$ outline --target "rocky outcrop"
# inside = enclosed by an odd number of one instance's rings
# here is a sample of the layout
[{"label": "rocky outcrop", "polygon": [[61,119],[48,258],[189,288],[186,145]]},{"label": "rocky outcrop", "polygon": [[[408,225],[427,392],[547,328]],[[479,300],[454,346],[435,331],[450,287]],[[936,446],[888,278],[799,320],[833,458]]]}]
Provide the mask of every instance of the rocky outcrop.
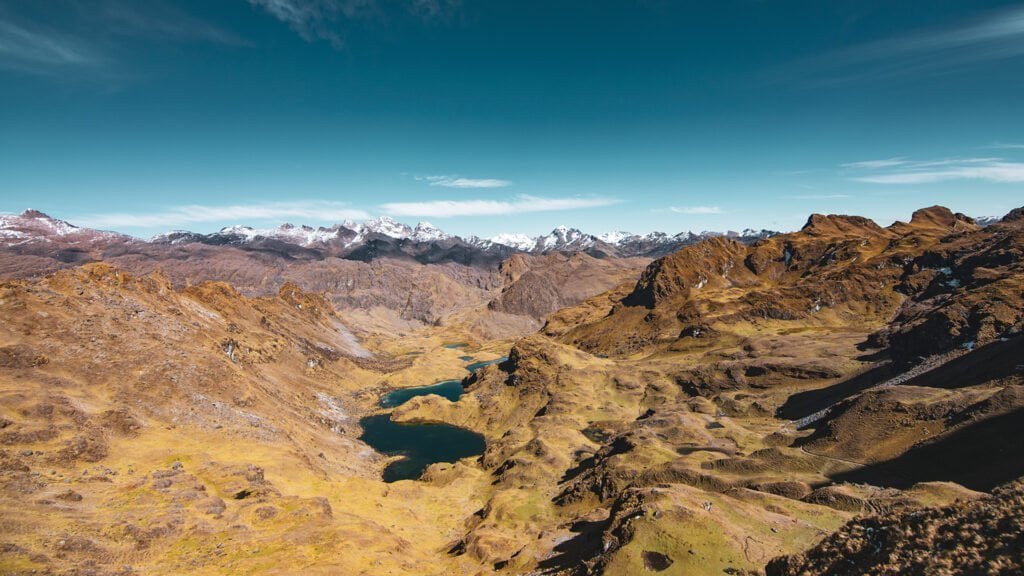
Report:
[{"label": "rocky outcrop", "polygon": [[604,292],[628,280],[633,280],[647,261],[642,259],[597,259],[583,253],[570,254],[554,253],[541,256],[516,255],[501,264],[500,271],[505,284],[499,295],[488,303],[488,307],[495,311],[526,316],[540,320],[560,309],[575,305],[598,293]]},{"label": "rocky outcrop", "polygon": [[800,576],[808,574],[827,576],[867,576],[897,574],[990,574],[1007,575],[1020,573],[1024,567],[1024,484],[1017,482],[998,489],[990,496],[977,500],[940,507],[902,510],[883,515],[855,519],[807,552],[772,559],[765,569],[768,576]]},{"label": "rocky outcrop", "polygon": [[654,347],[665,347],[697,333],[727,335],[735,326],[797,321],[821,326],[858,324],[878,329],[870,345],[890,348],[900,361],[982,344],[1020,331],[1023,306],[1021,285],[1024,272],[1021,267],[1022,230],[1011,214],[1001,222],[981,229],[971,219],[938,206],[916,211],[908,223],[897,222],[886,229],[863,217],[812,215],[801,231],[767,238],[751,246],[721,238],[707,240],[655,261],[644,271],[632,291],[613,304],[607,316],[563,332],[562,340],[600,354],[631,354]]},{"label": "rocky outcrop", "polygon": [[872,345],[891,348],[895,358],[906,359],[946,352],[958,347],[971,348],[1024,332],[1024,221],[1015,219],[1012,212],[1000,222],[982,229],[963,224],[963,219],[954,221],[966,231],[945,236],[943,240],[908,261],[897,289],[908,296],[891,322],[872,337]]}]

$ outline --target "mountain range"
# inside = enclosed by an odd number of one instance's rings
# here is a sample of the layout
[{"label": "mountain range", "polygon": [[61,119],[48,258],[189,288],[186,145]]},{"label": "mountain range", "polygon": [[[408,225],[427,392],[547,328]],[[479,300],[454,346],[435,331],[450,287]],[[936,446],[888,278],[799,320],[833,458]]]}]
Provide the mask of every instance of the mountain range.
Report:
[{"label": "mountain range", "polygon": [[227,227],[217,232],[204,234],[178,230],[158,235],[146,241],[115,233],[76,227],[72,224],[30,209],[19,215],[0,215],[0,243],[12,246],[39,241],[70,241],[81,245],[105,242],[124,242],[178,245],[194,243],[258,248],[286,245],[357,260],[371,259],[383,255],[407,255],[423,260],[435,261],[463,257],[466,250],[504,257],[513,253],[586,252],[596,256],[641,257],[656,257],[710,237],[725,236],[749,243],[778,233],[770,230],[744,230],[740,232],[684,232],[673,235],[657,232],[640,235],[623,232],[612,232],[599,235],[587,234],[577,229],[560,226],[548,234],[532,237],[522,234],[499,234],[486,238],[468,236],[464,238],[446,233],[428,222],[421,222],[412,227],[385,216],[363,222],[348,221],[328,227],[285,224],[269,230],[240,225]]}]

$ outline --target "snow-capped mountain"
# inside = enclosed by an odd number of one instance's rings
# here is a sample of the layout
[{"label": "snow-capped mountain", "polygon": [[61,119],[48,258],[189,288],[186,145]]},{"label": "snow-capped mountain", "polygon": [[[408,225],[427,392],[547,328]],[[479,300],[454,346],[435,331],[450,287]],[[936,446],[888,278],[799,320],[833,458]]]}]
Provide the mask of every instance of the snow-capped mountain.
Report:
[{"label": "snow-capped mountain", "polygon": [[299,226],[287,223],[273,229],[261,230],[246,226],[234,226],[222,229],[219,233],[226,236],[232,235],[244,238],[249,242],[260,238],[271,238],[289,242],[304,246],[328,241],[337,237],[337,228],[314,228],[305,225]]},{"label": "snow-capped mountain", "polygon": [[84,247],[93,243],[112,240],[127,241],[131,238],[121,234],[79,227],[62,220],[56,219],[36,210],[28,209],[19,215],[9,214],[0,214],[0,246],[13,246],[43,242],[60,242],[67,245]]},{"label": "snow-capped mountain", "polygon": [[408,238],[417,242],[429,242],[443,240],[454,238],[428,222],[419,222],[408,237]]},{"label": "snow-capped mountain", "polygon": [[489,243],[500,244],[524,251],[528,251],[532,250],[536,243],[536,239],[525,234],[509,233],[504,233],[493,236],[486,241]]},{"label": "snow-capped mountain", "polygon": [[[378,234],[392,238],[399,239],[406,239],[412,236],[414,230],[409,226],[396,221],[386,216],[383,216],[376,219],[366,221],[360,224],[349,221],[344,222],[344,227],[355,231],[359,236],[364,237],[370,234]],[[427,223],[421,223],[417,228],[425,224],[427,226],[433,228]]]},{"label": "snow-capped mountain", "polygon": [[269,229],[259,229],[246,226],[237,226],[226,227],[215,233],[203,235],[184,231],[176,231],[154,236],[150,242],[178,244],[192,242],[201,242],[211,244],[223,244],[248,243],[266,240],[277,240],[304,247],[309,247],[331,243],[339,243],[346,247],[360,245],[375,237],[384,237],[399,240],[410,240],[416,242],[431,242],[454,238],[428,222],[421,222],[414,228],[387,217],[381,217],[360,223],[349,221],[329,227],[319,227],[315,228],[305,225],[298,226],[288,223]]},{"label": "snow-capped mountain", "polygon": [[628,232],[620,231],[612,231],[614,232],[609,232],[596,236],[601,241],[613,245],[617,245],[621,243],[625,240],[634,236],[636,236]]},{"label": "snow-capped mountain", "polygon": [[[292,254],[307,253],[369,261],[381,257],[411,258],[426,262],[446,261],[477,262],[503,258],[516,252],[542,253],[549,252],[584,252],[603,257],[658,257],[684,246],[722,233],[704,232],[697,234],[688,231],[671,236],[660,231],[640,235],[619,231],[596,235],[560,225],[548,234],[533,237],[516,233],[504,233],[485,238],[470,236],[464,238],[449,234],[428,222],[421,222],[413,227],[385,216],[362,222],[347,221],[328,227],[315,227],[286,223],[274,228],[257,228],[241,225],[226,227],[214,233],[204,234],[178,230],[158,235],[146,241],[115,233],[80,228],[32,209],[20,215],[0,215],[0,245],[13,246],[43,241],[60,243],[79,248],[114,243],[183,246],[195,244],[232,246],[247,250],[270,250]],[[751,242],[775,234],[768,230],[723,233],[741,241]]]},{"label": "snow-capped mountain", "polygon": [[488,239],[493,243],[502,244],[527,252],[574,251],[589,251],[618,256],[658,256],[668,253],[686,245],[698,242],[710,237],[723,235],[745,242],[751,242],[774,235],[772,231],[747,229],[740,232],[702,232],[698,234],[689,231],[671,235],[661,232],[655,232],[639,235],[624,231],[617,231],[596,235],[588,234],[574,228],[559,226],[549,234],[534,237],[530,237],[520,234],[501,234]]}]

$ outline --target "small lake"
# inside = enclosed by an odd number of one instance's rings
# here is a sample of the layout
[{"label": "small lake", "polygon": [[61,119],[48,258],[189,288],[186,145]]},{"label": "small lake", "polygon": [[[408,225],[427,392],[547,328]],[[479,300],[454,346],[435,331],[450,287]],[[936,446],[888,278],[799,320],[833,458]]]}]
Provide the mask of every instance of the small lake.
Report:
[{"label": "small lake", "polygon": [[472,431],[445,424],[400,424],[392,422],[388,413],[366,417],[360,420],[363,431],[360,439],[378,451],[389,456],[404,456],[385,467],[382,480],[389,483],[402,480],[419,478],[428,465],[439,462],[455,462],[461,459],[482,454],[486,446],[483,436]]},{"label": "small lake", "polygon": [[386,408],[393,408],[401,405],[415,397],[431,394],[435,394],[443,397],[451,401],[457,401],[460,396],[465,392],[459,380],[448,380],[431,385],[411,388],[397,389],[383,396],[380,401],[379,406]]},{"label": "small lake", "polygon": [[[389,456],[402,456],[402,458],[391,463],[384,469],[383,480],[388,483],[402,480],[419,478],[428,465],[439,462],[455,462],[461,459],[482,454],[486,446],[483,436],[469,430],[445,424],[400,424],[391,421],[389,413],[364,417],[360,421],[363,431],[360,439],[377,451]],[[454,402],[465,392],[459,380],[450,380],[427,386],[395,390],[383,396],[380,401],[380,407],[393,408],[403,404],[412,398],[429,394],[436,394]]]},{"label": "small lake", "polygon": [[496,359],[484,361],[479,361],[468,364],[465,368],[470,372],[474,372],[478,370],[483,367],[504,362],[509,359],[506,357],[502,357]]}]

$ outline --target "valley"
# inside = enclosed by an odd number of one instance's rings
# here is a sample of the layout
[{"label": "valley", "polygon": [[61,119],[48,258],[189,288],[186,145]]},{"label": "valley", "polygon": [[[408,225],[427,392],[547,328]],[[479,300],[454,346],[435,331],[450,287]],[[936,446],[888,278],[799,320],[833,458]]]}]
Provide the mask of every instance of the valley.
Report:
[{"label": "valley", "polygon": [[[934,206],[887,228],[856,216],[812,215],[800,231],[747,238],[714,235],[659,253],[597,255],[568,247],[541,252],[472,250],[435,234],[423,242],[390,243],[362,261],[275,238],[273,247],[201,239],[177,244],[128,240],[78,228],[74,235],[23,237],[0,252],[0,526],[0,573],[159,574],[199,573],[636,575],[847,574],[838,558],[848,541],[865,567],[873,560],[867,527],[902,525],[907,516],[957,528],[994,518],[1010,533],[1024,521],[1019,496],[1024,459],[1018,440],[1024,416],[1024,208],[988,225]],[[885,532],[894,567],[911,564],[924,573],[953,573],[945,558],[922,558],[923,535]],[[1013,540],[962,542],[975,563],[1009,575],[1021,565]],[[57,221],[27,212],[8,229],[24,234]],[[462,256],[424,262],[409,254],[437,254],[456,249]]]}]

